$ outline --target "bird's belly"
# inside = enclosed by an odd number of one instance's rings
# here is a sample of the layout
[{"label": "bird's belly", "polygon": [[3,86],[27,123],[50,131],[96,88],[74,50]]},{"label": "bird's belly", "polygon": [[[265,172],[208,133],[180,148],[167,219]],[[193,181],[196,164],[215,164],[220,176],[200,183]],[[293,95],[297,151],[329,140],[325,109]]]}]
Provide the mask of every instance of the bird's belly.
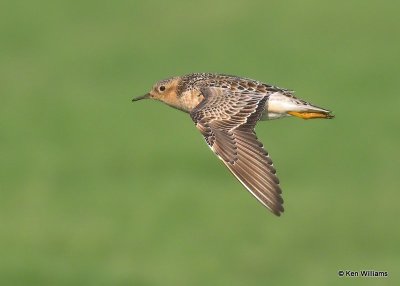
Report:
[{"label": "bird's belly", "polygon": [[261,120],[266,120],[279,119],[285,117],[290,116],[287,112],[292,110],[293,109],[295,105],[291,99],[284,95],[278,92],[272,93],[269,97],[268,101],[266,102],[265,109],[262,116]]},{"label": "bird's belly", "polygon": [[262,118],[261,116],[261,120],[271,120],[283,118],[291,115],[287,114],[271,112],[268,112],[267,107],[266,110],[264,112]]}]

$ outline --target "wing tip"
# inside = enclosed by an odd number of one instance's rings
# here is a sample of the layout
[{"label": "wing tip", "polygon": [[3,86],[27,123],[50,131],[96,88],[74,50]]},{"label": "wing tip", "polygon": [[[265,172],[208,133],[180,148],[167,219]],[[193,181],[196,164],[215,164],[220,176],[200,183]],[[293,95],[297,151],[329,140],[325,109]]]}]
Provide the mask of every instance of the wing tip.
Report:
[{"label": "wing tip", "polygon": [[280,206],[275,206],[275,208],[270,208],[270,211],[275,215],[278,217],[279,217],[284,213],[284,209],[282,205],[278,205]]}]

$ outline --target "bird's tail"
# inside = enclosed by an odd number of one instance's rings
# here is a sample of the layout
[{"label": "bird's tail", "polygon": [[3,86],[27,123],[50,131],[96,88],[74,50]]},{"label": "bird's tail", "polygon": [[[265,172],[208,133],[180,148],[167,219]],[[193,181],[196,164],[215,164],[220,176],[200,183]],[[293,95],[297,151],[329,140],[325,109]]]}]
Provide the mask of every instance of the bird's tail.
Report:
[{"label": "bird's tail", "polygon": [[293,108],[293,109],[288,111],[287,113],[293,116],[304,119],[315,119],[317,118],[330,119],[334,118],[334,115],[329,110],[318,107],[302,100],[301,99],[301,104],[296,104]]},{"label": "bird's tail", "polygon": [[307,102],[301,99],[297,98],[291,93],[284,94],[280,93],[274,93],[269,97],[268,108],[269,113],[281,114],[281,116],[285,114],[293,116],[304,119],[314,119],[318,118],[329,119],[334,118],[334,115],[329,110],[318,107]]}]

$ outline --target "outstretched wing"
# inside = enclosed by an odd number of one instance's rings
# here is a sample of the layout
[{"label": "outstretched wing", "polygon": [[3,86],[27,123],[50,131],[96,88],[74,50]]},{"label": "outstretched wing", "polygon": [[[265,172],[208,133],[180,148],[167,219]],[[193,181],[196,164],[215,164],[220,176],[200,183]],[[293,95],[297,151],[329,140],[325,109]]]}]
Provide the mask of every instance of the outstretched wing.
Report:
[{"label": "outstretched wing", "polygon": [[224,163],[233,174],[246,188],[249,192],[253,195],[265,206],[275,214],[279,216],[283,209],[283,201],[281,197],[281,191],[276,173],[271,160],[263,147],[263,144],[258,140],[254,130],[255,125],[262,115],[268,98],[265,93],[261,93],[250,91],[233,91],[227,88],[213,87],[205,87],[200,90],[205,98],[190,114],[197,127],[203,135],[207,143],[214,152]]}]

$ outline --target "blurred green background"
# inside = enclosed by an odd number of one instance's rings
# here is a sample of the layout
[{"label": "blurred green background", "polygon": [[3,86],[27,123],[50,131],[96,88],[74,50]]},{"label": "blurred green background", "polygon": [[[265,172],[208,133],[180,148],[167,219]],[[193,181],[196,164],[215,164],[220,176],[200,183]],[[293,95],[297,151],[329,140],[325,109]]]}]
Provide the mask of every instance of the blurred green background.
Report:
[{"label": "blurred green background", "polygon": [[[395,1],[170,1],[7,1],[0,4],[0,278],[0,285],[354,285],[400,285],[399,186],[399,88],[400,68],[399,3]],[[282,217],[276,218],[252,198],[214,156],[187,115],[153,101],[130,102],[131,98],[146,93],[155,81],[172,76],[204,71],[225,73],[248,77],[295,90],[299,97],[334,111],[337,119],[306,121],[291,118],[258,124],[257,132],[274,160],[284,193],[286,211]],[[338,278],[337,271],[371,269],[390,272],[388,278]]]}]

